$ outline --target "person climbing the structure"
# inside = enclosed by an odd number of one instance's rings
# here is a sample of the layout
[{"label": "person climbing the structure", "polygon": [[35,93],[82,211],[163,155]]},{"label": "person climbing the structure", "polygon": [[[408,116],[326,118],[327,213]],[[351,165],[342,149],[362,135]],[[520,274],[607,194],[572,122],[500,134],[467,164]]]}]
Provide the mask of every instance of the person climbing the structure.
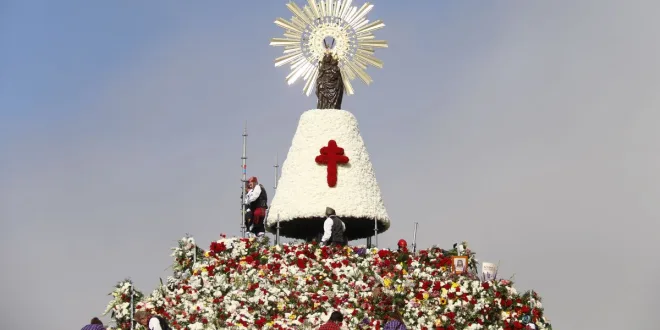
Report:
[{"label": "person climbing the structure", "polygon": [[264,221],[266,213],[266,209],[268,208],[267,199],[267,194],[263,185],[259,184],[257,178],[253,176],[248,181],[249,189],[244,202],[249,210],[245,210],[252,214],[250,228],[251,233],[258,237],[262,237],[265,233],[265,226]]}]

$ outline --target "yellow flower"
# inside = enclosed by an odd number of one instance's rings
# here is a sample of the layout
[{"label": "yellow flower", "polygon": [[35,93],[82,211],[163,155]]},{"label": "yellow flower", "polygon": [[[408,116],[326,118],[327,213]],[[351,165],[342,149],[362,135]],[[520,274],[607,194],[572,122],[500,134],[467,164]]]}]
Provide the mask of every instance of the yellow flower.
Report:
[{"label": "yellow flower", "polygon": [[291,320],[295,320],[296,319],[296,315],[292,314],[289,316],[290,321]]},{"label": "yellow flower", "polygon": [[201,272],[204,273],[208,272],[209,271],[205,268],[201,268]]},{"label": "yellow flower", "polygon": [[441,318],[437,318],[435,322],[435,326],[438,327],[440,327],[442,324],[442,320]]},{"label": "yellow flower", "polygon": [[208,251],[207,250],[204,254],[205,257],[209,257],[210,256],[210,252]]},{"label": "yellow flower", "polygon": [[407,270],[403,269],[402,273],[405,275],[409,274],[408,273]]},{"label": "yellow flower", "polygon": [[445,266],[441,266],[443,267],[440,267],[441,272],[446,272],[447,268]]},{"label": "yellow flower", "polygon": [[423,295],[423,299],[426,300],[428,299],[429,295],[427,292],[424,292]]},{"label": "yellow flower", "polygon": [[455,288],[460,286],[459,283],[455,282],[452,283],[452,288]]},{"label": "yellow flower", "polygon": [[441,305],[446,305],[447,303],[447,299],[445,298],[440,298],[439,300]]},{"label": "yellow flower", "polygon": [[403,292],[403,286],[401,285],[397,285],[396,288],[396,292],[399,293]]},{"label": "yellow flower", "polygon": [[384,286],[388,288],[389,288],[392,283],[392,280],[391,279],[386,277],[384,280]]}]

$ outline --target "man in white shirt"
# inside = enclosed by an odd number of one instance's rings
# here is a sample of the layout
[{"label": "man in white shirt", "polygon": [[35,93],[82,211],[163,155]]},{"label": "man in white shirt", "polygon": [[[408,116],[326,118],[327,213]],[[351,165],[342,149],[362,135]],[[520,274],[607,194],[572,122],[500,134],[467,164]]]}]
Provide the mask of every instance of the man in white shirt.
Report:
[{"label": "man in white shirt", "polygon": [[252,212],[252,218],[250,232],[258,237],[265,235],[265,226],[264,221],[267,207],[267,195],[265,190],[261,184],[259,184],[257,178],[253,176],[247,181],[250,189],[246,194],[244,204],[246,204],[246,212]]},{"label": "man in white shirt", "polygon": [[324,232],[321,238],[321,244],[323,245],[338,244],[343,246],[347,245],[348,241],[346,237],[345,232],[346,228],[344,222],[340,218],[336,216],[335,210],[327,206],[326,211],[326,219],[323,226]]}]

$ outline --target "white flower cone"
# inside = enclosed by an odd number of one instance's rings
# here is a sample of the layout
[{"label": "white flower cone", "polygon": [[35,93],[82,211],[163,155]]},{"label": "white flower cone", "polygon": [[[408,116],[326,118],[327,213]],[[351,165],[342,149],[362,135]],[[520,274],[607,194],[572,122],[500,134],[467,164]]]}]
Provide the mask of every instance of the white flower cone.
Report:
[{"label": "white flower cone", "polygon": [[[356,118],[350,112],[343,110],[308,110],[302,115],[286,159],[282,166],[282,172],[266,220],[266,225],[269,232],[275,232],[278,216],[280,223],[280,234],[285,237],[307,239],[318,237],[322,233],[326,207],[333,208],[346,225],[346,234],[350,240],[373,236],[375,222],[377,222],[379,234],[389,228],[390,223],[372,165],[364,143],[360,135]],[[322,147],[328,146],[330,140],[336,141],[337,146],[344,149],[344,155],[349,158],[348,164],[337,164],[337,184],[331,188],[328,183],[328,166],[315,161]]]}]

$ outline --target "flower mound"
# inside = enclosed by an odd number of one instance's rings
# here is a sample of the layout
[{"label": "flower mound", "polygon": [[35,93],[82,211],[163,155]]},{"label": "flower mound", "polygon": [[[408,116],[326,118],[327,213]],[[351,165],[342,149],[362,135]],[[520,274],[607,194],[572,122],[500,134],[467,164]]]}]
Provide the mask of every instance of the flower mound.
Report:
[{"label": "flower mound", "polygon": [[[325,321],[333,310],[340,310],[345,316],[344,326],[348,329],[381,329],[393,309],[398,309],[409,329],[553,329],[544,316],[540,300],[535,292],[519,294],[508,280],[480,281],[476,273],[477,261],[470,250],[445,250],[434,247],[414,255],[406,251],[367,249],[363,247],[322,247],[315,244],[299,244],[270,246],[267,240],[225,238],[213,243],[206,252],[196,247],[191,237],[182,238],[174,252],[174,274],[148,297],[136,296],[136,310],[152,310],[168,319],[173,329],[188,329],[193,330],[238,328],[261,329],[315,329]],[[118,329],[130,329],[130,282],[118,284],[106,313],[111,311]],[[457,254],[468,255],[469,272],[459,275],[451,273],[451,257]]]}]

